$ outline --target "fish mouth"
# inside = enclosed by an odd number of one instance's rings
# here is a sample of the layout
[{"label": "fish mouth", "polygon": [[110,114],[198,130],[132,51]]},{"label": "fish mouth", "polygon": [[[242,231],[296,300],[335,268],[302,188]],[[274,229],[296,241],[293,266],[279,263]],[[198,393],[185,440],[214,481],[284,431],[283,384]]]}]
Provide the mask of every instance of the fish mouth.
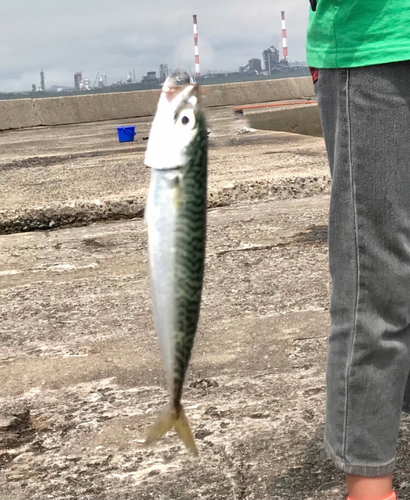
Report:
[{"label": "fish mouth", "polygon": [[188,87],[196,88],[197,84],[196,83],[188,71],[184,68],[178,68],[175,72],[170,75],[165,81],[162,88],[162,93],[166,96],[169,101],[171,101],[178,95]]}]

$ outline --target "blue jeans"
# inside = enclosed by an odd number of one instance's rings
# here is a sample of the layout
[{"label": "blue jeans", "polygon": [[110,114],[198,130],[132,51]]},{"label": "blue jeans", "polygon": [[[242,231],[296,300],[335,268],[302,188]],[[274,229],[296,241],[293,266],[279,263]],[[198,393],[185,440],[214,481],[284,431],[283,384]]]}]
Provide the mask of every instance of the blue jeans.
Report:
[{"label": "blue jeans", "polygon": [[410,386],[408,382],[410,367],[410,61],[349,69],[320,69],[316,89],[332,179],[332,189],[329,222],[329,252],[332,283],[331,308],[331,331],[329,340],[327,372],[327,409],[325,437],[326,450],[338,468],[347,473],[371,477],[389,474],[394,469],[401,410],[410,410]]}]

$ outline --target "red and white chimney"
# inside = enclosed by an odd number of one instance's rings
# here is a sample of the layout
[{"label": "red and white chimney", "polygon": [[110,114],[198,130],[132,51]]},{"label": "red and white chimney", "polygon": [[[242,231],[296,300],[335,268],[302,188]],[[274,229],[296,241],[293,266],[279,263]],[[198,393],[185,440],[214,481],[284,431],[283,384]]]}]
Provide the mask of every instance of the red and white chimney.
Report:
[{"label": "red and white chimney", "polygon": [[200,71],[199,56],[198,37],[197,16],[198,15],[193,15],[193,29],[194,35],[195,55],[195,65],[196,79],[200,78]]},{"label": "red and white chimney", "polygon": [[282,29],[282,36],[283,52],[283,56],[284,60],[288,61],[288,53],[287,38],[286,31],[285,12],[283,11],[281,11]]}]

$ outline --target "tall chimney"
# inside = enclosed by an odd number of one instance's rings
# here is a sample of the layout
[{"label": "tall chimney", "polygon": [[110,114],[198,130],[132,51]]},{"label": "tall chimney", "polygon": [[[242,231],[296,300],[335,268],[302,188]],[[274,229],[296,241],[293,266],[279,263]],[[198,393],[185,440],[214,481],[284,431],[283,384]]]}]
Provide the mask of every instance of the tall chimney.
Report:
[{"label": "tall chimney", "polygon": [[196,79],[200,78],[200,70],[199,57],[198,38],[197,17],[197,15],[193,15],[193,29],[194,35],[195,55],[195,65]]},{"label": "tall chimney", "polygon": [[44,72],[45,71],[41,70],[40,75],[40,88],[42,92],[45,92],[45,81]]},{"label": "tall chimney", "polygon": [[284,60],[288,61],[288,55],[287,38],[286,31],[285,12],[283,11],[281,11],[282,27],[282,36],[283,52],[283,56]]}]

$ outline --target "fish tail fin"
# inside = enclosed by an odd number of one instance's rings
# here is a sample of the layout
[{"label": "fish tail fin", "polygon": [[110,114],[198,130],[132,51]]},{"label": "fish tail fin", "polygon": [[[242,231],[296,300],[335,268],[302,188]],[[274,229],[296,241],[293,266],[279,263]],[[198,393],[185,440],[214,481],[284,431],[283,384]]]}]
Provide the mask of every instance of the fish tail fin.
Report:
[{"label": "fish tail fin", "polygon": [[179,416],[175,423],[174,427],[175,427],[176,431],[184,443],[187,448],[196,456],[198,455],[198,451],[195,442],[189,423],[182,406],[181,407],[179,412]]},{"label": "fish tail fin", "polygon": [[174,428],[190,452],[191,451],[197,457],[198,452],[192,432],[182,406],[180,407],[178,412],[174,409],[167,406],[157,421],[150,430],[144,444],[148,445],[158,440],[170,430]]}]

